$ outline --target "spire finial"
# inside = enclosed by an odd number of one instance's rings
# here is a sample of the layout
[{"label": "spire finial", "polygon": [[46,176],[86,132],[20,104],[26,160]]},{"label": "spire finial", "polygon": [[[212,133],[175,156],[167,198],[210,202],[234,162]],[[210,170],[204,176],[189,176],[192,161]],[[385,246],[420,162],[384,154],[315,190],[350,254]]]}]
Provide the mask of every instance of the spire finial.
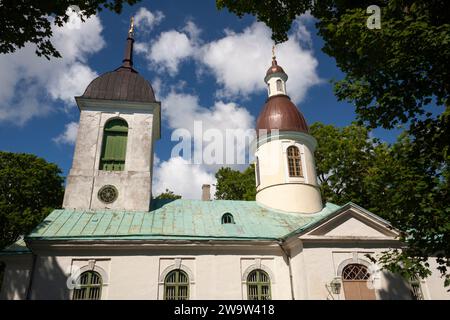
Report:
[{"label": "spire finial", "polygon": [[272,47],[272,59],[275,60],[276,59],[275,52],[275,43]]},{"label": "spire finial", "polygon": [[130,26],[126,43],[125,52],[122,67],[126,68],[130,70],[132,69],[133,63],[133,46],[134,40],[133,36],[134,30],[134,17],[132,16],[130,20]]},{"label": "spire finial", "polygon": [[133,15],[130,19],[130,27],[128,32],[128,36],[131,37],[133,37],[134,31],[134,18]]}]

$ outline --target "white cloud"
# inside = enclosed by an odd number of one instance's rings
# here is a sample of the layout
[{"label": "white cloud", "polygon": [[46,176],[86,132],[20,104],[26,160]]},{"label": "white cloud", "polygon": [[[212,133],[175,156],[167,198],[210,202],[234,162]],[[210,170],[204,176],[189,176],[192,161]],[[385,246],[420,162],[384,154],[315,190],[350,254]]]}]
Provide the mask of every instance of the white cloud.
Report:
[{"label": "white cloud", "polygon": [[[204,74],[205,68],[212,73],[220,87],[216,93],[218,97],[237,97],[244,98],[250,94],[266,91],[266,85],[263,80],[265,74],[271,63],[271,50],[273,42],[271,38],[271,31],[262,23],[256,22],[238,33],[225,29],[225,36],[220,39],[203,44],[200,38],[201,30],[190,20],[180,31],[171,30],[161,33],[157,39],[147,43],[138,43],[136,47],[138,52],[144,54],[149,62],[150,67],[159,71],[167,70],[170,76],[175,76],[178,72],[181,63],[190,59],[197,63],[196,73],[198,77]],[[293,101],[297,103],[303,100],[308,89],[312,86],[321,82],[317,72],[318,62],[313,53],[311,35],[307,27],[308,23],[314,18],[307,14],[299,17],[294,21],[293,27],[288,41],[277,46],[276,53],[278,62],[284,69],[288,75],[287,90]]]},{"label": "white cloud", "polygon": [[[168,189],[179,195],[186,199],[200,199],[202,192],[201,188],[203,184],[215,184],[216,182],[214,174],[207,172],[202,166],[191,164],[186,160],[180,157],[174,157],[166,161],[162,162],[155,168],[153,184],[153,195],[156,196]],[[212,198],[214,194],[214,188],[212,188]]]},{"label": "white cloud", "polygon": [[[74,105],[74,96],[81,95],[91,80],[98,75],[86,63],[88,56],[102,49],[105,43],[101,35],[102,27],[99,17],[93,16],[83,23],[77,24],[70,23],[60,27],[54,26],[52,41],[55,47],[62,54],[63,58],[53,58],[49,61],[45,58],[36,56],[34,46],[30,44],[12,54],[0,55],[0,84],[0,121],[7,121],[22,125],[33,117],[45,115],[54,110],[53,103],[58,101],[63,102],[64,107]],[[71,21],[79,19],[73,11]]]},{"label": "white cloud", "polygon": [[152,44],[144,43],[136,43],[136,53],[145,53],[149,62],[156,70],[161,71],[167,70],[171,76],[177,75],[179,64],[184,60],[191,56],[195,53],[195,45],[186,33],[172,30],[160,34],[159,38]]},{"label": "white cloud", "polygon": [[193,42],[196,43],[200,41],[200,39],[199,37],[202,31],[193,21],[189,20],[183,28],[182,31],[186,33]]},{"label": "white cloud", "polygon": [[[171,129],[185,129],[190,133],[194,144],[194,151],[203,153],[209,144],[203,134],[213,128],[224,137],[227,129],[251,130],[255,118],[244,108],[232,102],[226,103],[222,101],[216,101],[212,107],[208,108],[200,105],[198,97],[194,95],[172,91],[162,99],[163,110],[162,114],[165,121]],[[201,185],[206,184],[215,184],[215,171],[222,166],[241,167],[233,163],[229,164],[225,163],[209,164],[203,159],[202,163],[196,165],[193,158],[189,161],[179,156],[175,155],[168,160],[155,164],[154,175],[154,196],[168,189],[186,198],[197,199],[201,198]],[[224,144],[224,161],[226,161],[225,156],[232,148],[235,155],[245,155],[247,149],[245,145],[236,144],[234,140],[226,140]],[[200,135],[194,135],[194,122],[201,123],[202,131]],[[212,196],[216,190],[212,185]]]},{"label": "white cloud", "polygon": [[154,13],[150,11],[144,7],[141,7],[136,14],[134,18],[134,21],[137,28],[139,28],[139,31],[144,33],[148,32],[152,30],[154,26],[158,25],[164,18],[164,14],[160,11],[155,11]]},{"label": "white cloud", "polygon": [[174,129],[181,128],[185,128],[192,132],[194,121],[203,121],[205,129],[216,128],[220,130],[231,129],[248,129],[253,127],[254,118],[245,107],[240,107],[235,103],[231,102],[227,103],[219,100],[209,109],[200,105],[198,96],[190,94],[177,92],[173,89],[167,96],[162,98],[162,114],[164,119],[168,121],[169,127]]},{"label": "white cloud", "polygon": [[[271,51],[272,43],[270,30],[262,23],[255,23],[240,33],[228,32],[224,38],[211,42],[203,46],[200,60],[208,66],[216,78],[217,83],[222,87],[218,95],[227,97],[239,95],[244,97],[249,94],[267,90],[263,79],[271,61]],[[300,43],[310,41],[309,33],[303,24],[303,20],[299,20],[293,25],[298,27],[291,36],[288,41],[277,46],[276,52],[277,60],[289,77],[287,84],[288,93],[294,102],[301,101],[310,87],[320,82],[317,71],[318,62],[311,50],[303,48]]]},{"label": "white cloud", "polygon": [[199,36],[201,30],[192,21],[188,21],[181,31],[173,30],[162,32],[157,39],[146,43],[140,42],[135,45],[136,52],[144,55],[148,61],[151,68],[161,72],[167,71],[171,76],[175,76],[178,72],[180,63],[185,60],[195,55],[198,50]]},{"label": "white cloud", "polygon": [[73,145],[76,141],[78,129],[78,122],[71,122],[65,125],[65,131],[58,136],[54,138],[53,139],[54,142],[58,144],[68,144]]}]

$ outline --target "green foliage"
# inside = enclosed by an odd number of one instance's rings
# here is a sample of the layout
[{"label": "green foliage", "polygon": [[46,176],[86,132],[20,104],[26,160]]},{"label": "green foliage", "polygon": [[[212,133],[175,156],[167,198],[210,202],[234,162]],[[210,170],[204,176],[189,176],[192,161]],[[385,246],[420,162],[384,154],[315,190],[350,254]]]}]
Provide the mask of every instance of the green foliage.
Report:
[{"label": "green foliage", "polygon": [[[449,163],[450,111],[450,78],[449,69],[445,67],[450,59],[450,15],[448,15],[448,2],[440,0],[427,1],[409,0],[374,0],[352,1],[330,0],[317,1],[303,0],[258,1],[240,0],[215,0],[219,8],[226,7],[240,17],[247,13],[266,23],[272,29],[274,41],[278,42],[287,41],[287,33],[295,18],[309,10],[317,20],[316,26],[319,34],[324,40],[323,51],[334,58],[338,67],[345,73],[345,79],[335,82],[335,92],[338,99],[347,101],[355,105],[358,120],[372,128],[376,127],[391,128],[403,124],[410,126],[409,131],[419,150],[433,154],[434,165],[438,167]],[[369,5],[378,5],[381,9],[381,29],[367,29],[367,21],[369,14],[365,11]]]},{"label": "green foliage", "polygon": [[330,125],[324,125],[320,123],[314,123],[310,128],[310,132],[318,141],[318,147],[315,154],[316,168],[319,182],[321,185],[323,199],[329,202],[343,204],[351,201],[363,206],[368,203],[363,181],[369,173],[368,169],[371,165],[375,157],[376,140],[369,138],[369,131],[365,128],[354,124],[341,129]]},{"label": "green foliage", "polygon": [[428,156],[417,154],[417,144],[406,133],[401,136],[396,144],[377,159],[377,163],[371,173],[371,178],[367,184],[367,192],[372,195],[372,204],[377,210],[399,229],[403,231],[400,238],[406,245],[402,251],[390,251],[380,257],[380,262],[393,271],[401,272],[405,277],[410,278],[416,274],[423,277],[429,273],[427,258],[435,257],[442,275],[447,279],[444,283],[449,284],[450,274],[450,224],[449,190],[450,172],[448,165],[437,170],[432,170],[432,161]]},{"label": "green foliage", "polygon": [[450,271],[446,268],[450,267],[450,227],[449,182],[450,174],[449,167],[441,166],[438,171],[433,169],[431,156],[418,152],[416,143],[406,132],[399,137],[397,142],[390,146],[370,138],[367,128],[354,125],[340,129],[316,123],[311,126],[311,133],[317,138],[319,145],[316,151],[317,171],[324,201],[330,201],[341,205],[349,201],[355,202],[389,221],[402,232],[399,240],[405,244],[403,250],[391,250],[377,257],[379,263],[391,271],[399,273],[409,279],[415,276],[425,277],[430,274],[429,266],[427,261],[429,257],[436,257],[439,265],[439,270],[446,279],[445,283],[449,285]]},{"label": "green foliage", "polygon": [[170,199],[177,200],[175,199],[180,199],[183,197],[180,195],[174,194],[174,192],[169,190],[170,189],[166,189],[165,192],[162,193],[158,195],[155,199]]},{"label": "green foliage", "polygon": [[[304,0],[257,1],[239,0],[215,0],[219,8],[226,7],[240,17],[247,13],[266,23],[273,31],[272,38],[277,42],[287,41],[287,33],[295,17],[309,10],[317,20],[317,31],[324,41],[323,51],[334,58],[338,67],[345,73],[345,78],[335,83],[335,93],[338,99],[347,101],[355,105],[359,124],[366,124],[369,128],[380,127],[389,129],[404,124],[409,130],[392,146],[370,142],[365,145],[362,140],[364,132],[357,130],[354,150],[347,140],[350,129],[316,128],[325,130],[324,137],[319,137],[318,164],[324,197],[339,203],[351,200],[388,219],[398,228],[404,231],[401,238],[406,244],[405,250],[388,252],[378,260],[392,271],[399,272],[409,277],[414,273],[425,277],[429,272],[426,259],[435,255],[446,284],[450,286],[450,276],[447,270],[450,265],[450,204],[450,79],[449,70],[446,66],[450,60],[450,18],[447,1],[438,0],[427,1],[409,0],[371,0],[353,1],[331,0],[316,1]],[[378,5],[381,9],[381,29],[367,29],[368,15],[366,10],[369,5]],[[337,134],[345,140],[338,141],[327,134]],[[361,151],[360,146],[367,148],[368,155]],[[331,144],[329,150],[322,142]]]},{"label": "green foliage", "polygon": [[123,4],[127,2],[130,6],[141,0],[93,0],[89,1],[77,0],[41,1],[19,0],[2,0],[0,3],[0,24],[2,27],[0,31],[0,53],[11,53],[24,46],[30,42],[36,44],[36,54],[50,59],[51,56],[56,57],[61,57],[60,53],[56,50],[50,40],[53,34],[51,28],[53,22],[56,26],[61,26],[68,21],[69,17],[66,13],[67,8],[73,5],[79,7],[82,21],[99,12],[104,9],[108,9],[119,14],[122,10]]},{"label": "green foliage", "polygon": [[217,181],[215,197],[216,199],[237,200],[244,200],[248,201],[255,200],[256,191],[255,182],[255,169],[253,164],[241,173],[239,170],[234,170],[228,167],[223,167],[219,169],[215,175]]},{"label": "green foliage", "polygon": [[0,249],[14,242],[20,236],[28,233],[48,215],[53,208],[58,208],[61,206],[63,197],[63,183],[64,179],[60,176],[61,170],[54,164],[48,163],[44,159],[28,154],[19,154],[7,152],[0,152]]},{"label": "green foliage", "polygon": [[288,39],[287,34],[293,21],[297,15],[305,12],[311,8],[311,1],[287,0],[268,0],[264,1],[256,0],[216,0],[217,9],[222,9],[226,7],[229,11],[234,13],[240,17],[244,16],[244,14],[250,14],[255,16],[258,20],[263,22],[271,28],[273,33],[272,38],[277,43],[283,42]]},{"label": "green foliage", "polygon": [[[436,257],[442,275],[446,278],[445,283],[449,285],[450,273],[447,268],[450,267],[450,228],[449,187],[450,170],[447,166],[434,170],[432,156],[417,151],[417,144],[406,132],[399,137],[396,143],[389,145],[371,137],[368,129],[356,124],[342,128],[316,123],[310,126],[311,134],[319,141],[315,154],[317,174],[324,202],[330,202],[342,205],[351,201],[361,206],[391,222],[393,226],[402,231],[399,240],[405,244],[403,250],[391,250],[379,256],[370,258],[392,271],[399,273],[409,279],[416,276],[425,277],[430,274],[429,266],[427,261],[429,257]],[[216,199],[253,200],[255,193],[254,167],[252,166],[242,172],[228,168],[222,168],[216,173],[217,183]]]}]

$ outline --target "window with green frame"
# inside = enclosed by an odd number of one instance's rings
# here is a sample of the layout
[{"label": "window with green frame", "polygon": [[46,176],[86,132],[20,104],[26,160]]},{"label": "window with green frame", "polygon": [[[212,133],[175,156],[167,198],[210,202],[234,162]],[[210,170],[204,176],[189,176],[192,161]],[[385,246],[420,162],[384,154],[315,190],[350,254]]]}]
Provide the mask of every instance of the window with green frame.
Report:
[{"label": "window with green frame", "polygon": [[104,129],[102,147],[100,162],[100,170],[113,171],[123,171],[125,164],[127,142],[128,130],[128,126],[125,120],[116,118],[108,121],[105,125]]},{"label": "window with green frame", "polygon": [[189,278],[187,274],[183,271],[179,269],[170,272],[166,277],[164,283],[164,300],[189,300]]},{"label": "window with green frame", "polygon": [[271,300],[271,293],[270,278],[266,272],[262,270],[258,269],[251,271],[247,278],[247,288],[248,300]]},{"label": "window with green frame", "polygon": [[92,271],[86,271],[81,274],[78,282],[79,286],[74,289],[72,300],[100,300],[101,296],[102,286],[102,279],[99,273]]}]

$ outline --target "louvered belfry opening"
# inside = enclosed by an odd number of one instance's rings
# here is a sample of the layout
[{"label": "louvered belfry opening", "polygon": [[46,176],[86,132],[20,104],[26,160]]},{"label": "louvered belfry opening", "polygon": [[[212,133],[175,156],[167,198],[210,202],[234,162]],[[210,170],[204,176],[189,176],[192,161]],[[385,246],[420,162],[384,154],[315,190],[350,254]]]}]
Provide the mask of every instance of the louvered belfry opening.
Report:
[{"label": "louvered belfry opening", "polygon": [[262,270],[258,269],[253,271],[248,275],[247,282],[247,286],[248,300],[271,300],[271,295],[270,278],[266,272]]},{"label": "louvered belfry opening", "polygon": [[103,137],[101,158],[100,161],[100,170],[113,171],[123,171],[125,167],[126,152],[128,132],[128,125],[125,120],[116,118],[109,121],[105,124]]},{"label": "louvered belfry opening", "polygon": [[73,294],[73,300],[100,300],[101,296],[102,284],[102,278],[97,272],[93,271],[84,272],[80,275],[79,282],[79,287],[74,289]]},{"label": "louvered belfry opening", "polygon": [[183,271],[178,269],[172,271],[166,276],[164,284],[164,300],[189,300],[189,278],[187,274]]}]

